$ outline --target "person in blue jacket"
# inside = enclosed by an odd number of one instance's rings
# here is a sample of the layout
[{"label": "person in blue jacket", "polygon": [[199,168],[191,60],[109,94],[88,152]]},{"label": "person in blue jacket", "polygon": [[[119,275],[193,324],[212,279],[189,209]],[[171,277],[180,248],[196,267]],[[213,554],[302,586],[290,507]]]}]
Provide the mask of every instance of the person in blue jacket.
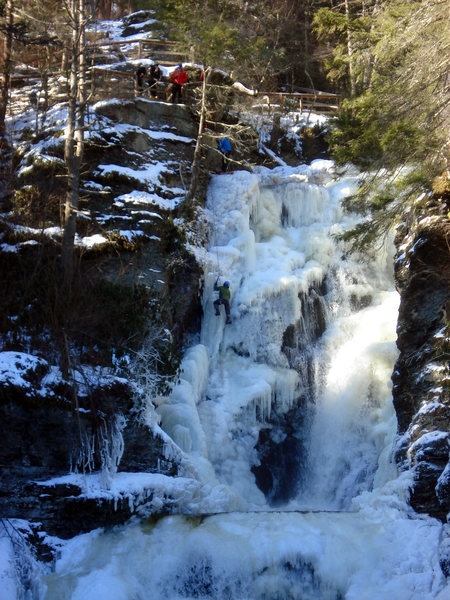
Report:
[{"label": "person in blue jacket", "polygon": [[230,301],[231,293],[229,288],[231,284],[226,280],[222,286],[218,286],[218,281],[216,281],[214,286],[214,290],[219,292],[219,298],[214,301],[215,315],[219,317],[220,313],[219,308],[222,303],[225,307],[226,319],[226,324],[231,324],[230,309]]},{"label": "person in blue jacket", "polygon": [[231,154],[232,149],[231,144],[228,138],[224,137],[219,141],[218,146],[218,150],[222,156],[222,171],[225,172],[228,170],[229,164],[229,158]]}]

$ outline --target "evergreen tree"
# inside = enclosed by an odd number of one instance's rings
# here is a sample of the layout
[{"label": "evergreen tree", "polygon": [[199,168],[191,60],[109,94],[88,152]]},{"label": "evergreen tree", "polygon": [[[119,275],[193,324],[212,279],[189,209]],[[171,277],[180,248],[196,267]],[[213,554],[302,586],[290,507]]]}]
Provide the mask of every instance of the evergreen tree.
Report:
[{"label": "evergreen tree", "polygon": [[382,231],[388,230],[417,199],[431,194],[438,177],[442,189],[442,175],[448,182],[449,104],[448,74],[450,65],[450,41],[448,35],[450,5],[443,0],[405,1],[387,0],[374,5],[370,20],[362,14],[359,31],[364,31],[365,43],[355,48],[354,60],[361,65],[370,65],[370,78],[364,77],[362,66],[354,73],[360,90],[358,96],[345,100],[342,113],[335,118],[330,138],[334,156],[338,164],[353,163],[369,173],[357,194],[348,202],[352,207],[365,211],[372,217],[355,232],[358,243],[376,239]]},{"label": "evergreen tree", "polygon": [[158,7],[157,18],[170,24],[170,37],[176,37],[193,50],[192,59],[203,64],[223,68],[248,84],[261,89],[276,89],[281,86],[298,86],[306,81],[310,84],[312,59],[315,47],[315,43],[311,29],[312,6],[323,5],[323,1],[301,0],[293,3],[289,0],[255,0],[251,2],[240,0],[169,0]]},{"label": "evergreen tree", "polygon": [[313,23],[314,29],[319,40],[328,46],[328,57],[324,59],[329,80],[340,87],[342,91],[349,90],[353,96],[369,85],[372,65],[372,52],[375,41],[374,22],[380,9],[380,0],[345,0],[344,2],[320,8],[314,14]]}]

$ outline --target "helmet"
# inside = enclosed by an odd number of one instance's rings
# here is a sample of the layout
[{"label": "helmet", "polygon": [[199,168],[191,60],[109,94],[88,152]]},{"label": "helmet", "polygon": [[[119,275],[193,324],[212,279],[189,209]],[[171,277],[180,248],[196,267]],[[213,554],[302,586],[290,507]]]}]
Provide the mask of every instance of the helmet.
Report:
[{"label": "helmet", "polygon": [[224,286],[228,288],[229,286],[230,288],[230,283],[227,281],[225,281],[224,284]]},{"label": "helmet", "polygon": [[182,68],[182,64],[179,64],[178,63],[177,68],[181,69]]}]

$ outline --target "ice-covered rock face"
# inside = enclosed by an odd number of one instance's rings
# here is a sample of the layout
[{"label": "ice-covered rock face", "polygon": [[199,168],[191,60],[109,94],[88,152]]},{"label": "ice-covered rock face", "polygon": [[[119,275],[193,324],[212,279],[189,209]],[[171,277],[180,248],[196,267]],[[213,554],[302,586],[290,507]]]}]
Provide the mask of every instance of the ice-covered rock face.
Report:
[{"label": "ice-covered rock face", "polygon": [[[305,181],[309,176],[319,180],[319,175],[312,176],[306,168],[303,173],[275,173],[271,178],[262,169],[258,176],[240,172],[235,183],[223,188],[219,177],[211,185],[208,204],[212,227],[210,262],[205,271],[205,304],[210,301],[214,279],[221,272],[230,280],[233,297],[233,311],[241,326],[227,329],[227,343],[246,356],[278,366],[287,366],[286,358],[281,353],[283,335],[289,325],[297,323],[301,314],[300,293],[305,294],[313,284],[321,284],[332,259],[331,241],[328,237],[329,228],[340,219],[340,207],[327,188]],[[210,329],[215,329],[206,313],[201,341],[211,348],[215,345],[209,341]],[[321,180],[330,179],[326,170]],[[214,330],[211,335],[216,337]]]}]

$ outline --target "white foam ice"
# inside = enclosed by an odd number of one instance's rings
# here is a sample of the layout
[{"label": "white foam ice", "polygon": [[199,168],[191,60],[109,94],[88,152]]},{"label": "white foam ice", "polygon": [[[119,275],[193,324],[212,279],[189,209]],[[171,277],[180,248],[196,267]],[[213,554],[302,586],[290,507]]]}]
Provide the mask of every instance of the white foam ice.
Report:
[{"label": "white foam ice", "polygon": [[444,599],[443,581],[436,555],[428,550],[437,546],[441,526],[431,519],[405,518],[406,503],[394,499],[401,492],[392,490],[383,498],[379,498],[359,512],[306,513],[284,512],[213,515],[200,519],[178,516],[162,518],[155,524],[133,525],[105,534],[98,531],[78,537],[66,544],[57,563],[57,572],[45,578],[45,600],[124,600],[206,598],[218,599],[261,600],[271,598],[295,600],[334,600],[339,597],[348,600],[421,600]]}]

